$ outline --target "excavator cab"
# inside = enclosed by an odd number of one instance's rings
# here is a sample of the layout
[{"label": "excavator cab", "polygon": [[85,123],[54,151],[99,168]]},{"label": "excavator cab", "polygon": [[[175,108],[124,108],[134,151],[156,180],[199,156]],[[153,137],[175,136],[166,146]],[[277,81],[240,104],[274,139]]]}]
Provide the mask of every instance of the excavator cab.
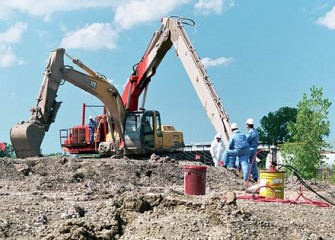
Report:
[{"label": "excavator cab", "polygon": [[166,132],[161,124],[160,112],[156,111],[147,110],[145,111],[141,111],[127,112],[126,116],[125,125],[124,145],[126,154],[145,154],[165,152],[170,152],[176,149],[184,147],[183,133],[179,131],[175,131],[174,126],[172,132],[170,127]]},{"label": "excavator cab", "polygon": [[[155,111],[135,111],[133,112],[129,112],[126,114],[125,127],[124,142],[125,150],[127,154],[144,154],[149,153],[154,151],[155,147],[155,140],[158,140],[160,136],[157,133],[158,131],[154,129],[157,124],[154,120],[157,115]],[[158,148],[159,146],[159,140],[158,142]]]}]

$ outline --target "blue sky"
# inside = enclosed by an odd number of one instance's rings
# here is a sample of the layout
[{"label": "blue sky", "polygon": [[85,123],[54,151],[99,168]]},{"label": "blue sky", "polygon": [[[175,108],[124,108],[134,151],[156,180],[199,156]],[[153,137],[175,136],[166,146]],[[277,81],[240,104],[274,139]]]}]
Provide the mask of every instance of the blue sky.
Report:
[{"label": "blue sky", "polygon": [[[161,17],[175,15],[184,16],[195,20],[195,27],[185,26],[187,33],[200,57],[206,66],[207,72],[232,122],[237,122],[245,132],[244,121],[250,117],[254,118],[257,126],[263,116],[284,106],[295,107],[312,86],[323,87],[324,97],[329,98],[333,105],[330,109],[329,118],[332,124],[330,141],[334,143],[335,95],[335,1],[310,0],[306,1],[299,0],[293,1],[286,0],[276,1],[260,0],[256,1],[220,0],[119,0],[84,0],[78,1],[52,0],[0,0],[0,94],[1,110],[0,141],[9,142],[9,129],[20,121],[30,119],[30,108],[34,106],[50,51],[59,47],[64,47],[69,55],[78,58],[94,70],[104,74],[114,84],[121,94],[129,76],[132,72],[132,66],[140,60],[155,30],[159,29]],[[211,141],[215,132],[204,110],[180,61],[172,48],[161,64],[149,87],[146,108],[160,110],[163,123],[173,125],[184,132],[185,143],[205,142]],[[56,120],[46,134],[42,146],[42,153],[61,152],[58,130],[80,124],[82,104],[100,104],[96,98],[68,83],[59,88],[57,100],[63,102]],[[89,109],[88,114],[93,115],[102,113],[96,109]],[[69,60],[67,64],[73,65]]]}]

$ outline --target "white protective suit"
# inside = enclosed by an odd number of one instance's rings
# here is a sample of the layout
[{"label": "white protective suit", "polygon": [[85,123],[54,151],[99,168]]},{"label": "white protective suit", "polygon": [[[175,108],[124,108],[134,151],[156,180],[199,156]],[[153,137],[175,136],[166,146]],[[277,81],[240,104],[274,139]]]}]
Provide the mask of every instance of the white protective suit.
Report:
[{"label": "white protective suit", "polygon": [[[222,160],[222,156],[224,151],[224,145],[223,143],[221,134],[217,133],[213,141],[211,142],[211,146],[210,151],[214,164],[215,167],[219,166],[220,161]],[[218,140],[219,138],[219,142]]]}]

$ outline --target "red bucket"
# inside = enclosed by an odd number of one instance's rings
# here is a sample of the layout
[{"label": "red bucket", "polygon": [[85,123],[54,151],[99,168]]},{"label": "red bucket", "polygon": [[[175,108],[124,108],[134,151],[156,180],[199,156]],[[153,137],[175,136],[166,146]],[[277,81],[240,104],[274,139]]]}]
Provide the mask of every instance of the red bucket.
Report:
[{"label": "red bucket", "polygon": [[205,166],[184,166],[184,188],[185,194],[192,195],[205,195],[206,181],[206,173],[207,167]]}]

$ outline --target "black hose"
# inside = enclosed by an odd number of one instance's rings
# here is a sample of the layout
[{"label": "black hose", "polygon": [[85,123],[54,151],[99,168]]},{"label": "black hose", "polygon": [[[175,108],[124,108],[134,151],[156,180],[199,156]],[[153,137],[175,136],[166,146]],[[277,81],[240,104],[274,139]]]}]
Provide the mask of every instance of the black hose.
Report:
[{"label": "black hose", "polygon": [[297,170],[297,169],[290,165],[280,165],[279,169],[278,170],[283,167],[290,169],[297,178],[302,185],[307,189],[314,193],[322,199],[330,204],[334,206],[335,204],[335,203],[334,203],[325,197],[316,192],[316,191],[304,181],[304,177],[306,179],[301,172]]},{"label": "black hose", "polygon": [[177,18],[177,21],[182,23],[182,24],[191,26],[195,26],[195,21],[191,19],[186,17],[176,16],[171,16],[168,18]]}]

